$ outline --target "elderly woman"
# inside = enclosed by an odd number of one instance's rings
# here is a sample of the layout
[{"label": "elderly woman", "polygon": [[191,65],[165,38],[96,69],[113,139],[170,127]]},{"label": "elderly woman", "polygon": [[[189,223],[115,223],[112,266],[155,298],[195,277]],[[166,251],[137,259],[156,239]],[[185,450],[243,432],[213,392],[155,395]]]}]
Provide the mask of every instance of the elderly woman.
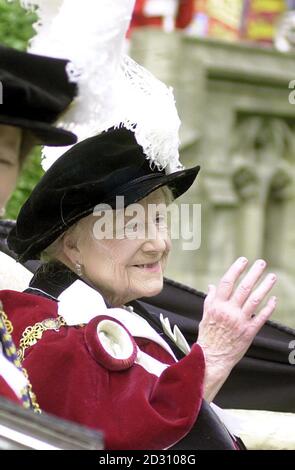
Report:
[{"label": "elderly woman", "polygon": [[[0,50],[0,198],[0,217],[5,214],[5,206],[15,187],[22,166],[29,152],[35,144],[57,145],[68,145],[76,142],[76,135],[60,128],[54,127],[53,123],[72,101],[76,93],[76,86],[68,81],[66,70],[68,61],[41,56],[18,51],[1,45]],[[27,407],[29,402],[26,390],[27,382],[18,364],[14,346],[10,336],[10,325],[6,323],[5,315],[1,306],[0,325],[0,395],[17,401],[21,400]],[[0,221],[0,286],[10,285],[16,271],[21,286],[32,276],[21,266],[16,264],[12,258],[5,242],[6,235],[11,225],[8,221]],[[15,287],[18,282],[12,282]]]},{"label": "elderly woman", "polygon": [[[254,264],[237,288],[235,284],[246,270],[247,260],[241,257],[229,269],[217,287],[211,286],[206,300],[197,343],[190,349],[178,328],[172,329],[162,317],[163,330],[159,331],[152,319],[140,306],[136,299],[156,295],[163,288],[163,275],[171,247],[168,228],[165,222],[168,202],[187,191],[197,176],[199,167],[167,174],[148,163],[142,148],[130,130],[113,129],[78,144],[61,157],[45,174],[20,212],[16,227],[9,236],[9,244],[22,261],[43,253],[49,261],[36,273],[26,293],[2,291],[0,296],[9,319],[14,325],[13,337],[19,348],[20,357],[29,373],[40,407],[46,411],[103,431],[107,449],[236,449],[237,444],[204,400],[211,402],[235,365],[245,353],[256,333],[270,316],[275,308],[275,298],[271,298],[259,312],[260,305],[277,280],[271,273],[255,288],[267,265],[261,259]],[[131,219],[135,202],[139,216]],[[157,211],[149,211],[151,203],[157,205]]]}]

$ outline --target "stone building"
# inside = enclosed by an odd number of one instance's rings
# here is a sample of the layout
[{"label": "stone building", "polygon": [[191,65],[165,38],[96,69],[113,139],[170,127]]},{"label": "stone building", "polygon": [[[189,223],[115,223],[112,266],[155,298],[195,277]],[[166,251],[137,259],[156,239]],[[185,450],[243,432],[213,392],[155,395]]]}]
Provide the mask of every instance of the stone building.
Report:
[{"label": "stone building", "polygon": [[229,265],[239,256],[246,256],[251,261],[263,257],[268,261],[270,271],[277,272],[279,279],[275,294],[279,296],[277,312],[274,318],[295,327],[295,66],[295,54],[283,54],[275,50],[235,43],[218,42],[214,40],[189,37],[179,33],[166,34],[157,29],[140,30],[134,34],[131,54],[140,63],[148,68],[159,78],[174,88],[178,108],[182,120],[181,141],[182,160],[186,167],[201,164],[201,171],[198,182],[178,203],[201,203],[201,246],[197,251],[183,250],[183,240],[174,240],[174,254],[171,258],[167,276],[206,292],[209,283],[216,282]]}]

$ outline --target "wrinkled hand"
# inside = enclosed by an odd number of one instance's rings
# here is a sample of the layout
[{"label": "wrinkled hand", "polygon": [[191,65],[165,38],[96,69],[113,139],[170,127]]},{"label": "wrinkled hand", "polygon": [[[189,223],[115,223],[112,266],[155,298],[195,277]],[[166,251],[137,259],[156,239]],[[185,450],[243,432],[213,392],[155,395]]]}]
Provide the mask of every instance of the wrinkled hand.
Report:
[{"label": "wrinkled hand", "polygon": [[204,311],[202,320],[199,326],[198,344],[202,347],[205,356],[206,366],[205,393],[207,383],[207,399],[216,392],[214,382],[222,385],[232,369],[245,354],[257,333],[272,314],[276,305],[276,298],[272,297],[259,312],[259,307],[276,282],[276,277],[273,273],[266,275],[262,282],[254,289],[266,269],[266,262],[262,260],[257,260],[236,288],[235,284],[247,267],[248,262],[246,258],[239,258],[229,269],[222,278],[217,287],[209,285],[209,291],[204,304]]}]

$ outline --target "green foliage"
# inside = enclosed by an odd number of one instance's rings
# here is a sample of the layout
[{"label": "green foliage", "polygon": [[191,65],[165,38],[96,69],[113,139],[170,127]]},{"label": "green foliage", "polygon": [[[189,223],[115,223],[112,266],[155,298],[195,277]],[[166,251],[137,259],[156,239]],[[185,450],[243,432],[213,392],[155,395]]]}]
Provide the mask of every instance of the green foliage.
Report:
[{"label": "green foliage", "polygon": [[[22,9],[18,1],[9,2],[6,0],[0,0],[0,43],[22,50],[26,50],[29,40],[34,34],[32,24],[36,21],[36,17],[34,13],[29,13]],[[19,180],[19,183],[8,205],[6,213],[7,218],[16,218],[21,207],[40,178],[43,174],[40,163],[40,149],[36,149],[26,163]]]},{"label": "green foliage", "polygon": [[20,6],[19,2],[15,0],[11,2],[4,0],[0,0],[0,43],[22,50],[26,49],[29,39],[33,36],[34,32],[31,24],[36,20],[35,14],[27,12]]},{"label": "green foliage", "polygon": [[41,167],[40,163],[41,159],[40,154],[41,152],[39,148],[36,148],[30,157],[27,161],[22,172],[16,189],[13,194],[12,198],[10,200],[6,209],[6,217],[10,219],[16,219],[18,215],[20,209],[23,204],[28,197],[35,186],[44,173]]}]

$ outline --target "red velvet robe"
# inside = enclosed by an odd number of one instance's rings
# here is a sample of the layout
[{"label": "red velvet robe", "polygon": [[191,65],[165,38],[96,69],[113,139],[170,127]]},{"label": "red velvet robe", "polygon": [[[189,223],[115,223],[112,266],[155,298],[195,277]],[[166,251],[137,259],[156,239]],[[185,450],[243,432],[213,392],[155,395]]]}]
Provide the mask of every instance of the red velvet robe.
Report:
[{"label": "red velvet robe", "polygon": [[[144,14],[144,8],[147,0],[137,0],[134,11],[133,18],[131,24],[131,29],[137,27],[149,26],[153,26],[162,27],[163,20],[162,17],[149,17]],[[179,5],[175,24],[176,28],[185,28],[189,25],[193,18],[194,14],[194,4],[195,0],[179,0]]]},{"label": "red velvet robe", "polygon": [[[62,326],[58,331],[53,330],[45,331],[37,343],[26,350],[23,364],[27,371],[41,409],[69,420],[103,431],[106,449],[164,449],[170,447],[187,435],[195,423],[202,402],[204,371],[204,358],[201,348],[197,345],[193,346],[190,353],[178,362],[161,346],[148,338],[135,337],[136,344],[142,352],[169,366],[158,375],[135,363],[127,370],[113,371],[109,370],[100,364],[91,352],[87,338],[87,325]],[[14,326],[13,339],[18,347],[23,331],[28,327],[49,318],[57,318],[60,306],[57,302],[39,296],[2,290],[0,296],[7,314]]]}]

